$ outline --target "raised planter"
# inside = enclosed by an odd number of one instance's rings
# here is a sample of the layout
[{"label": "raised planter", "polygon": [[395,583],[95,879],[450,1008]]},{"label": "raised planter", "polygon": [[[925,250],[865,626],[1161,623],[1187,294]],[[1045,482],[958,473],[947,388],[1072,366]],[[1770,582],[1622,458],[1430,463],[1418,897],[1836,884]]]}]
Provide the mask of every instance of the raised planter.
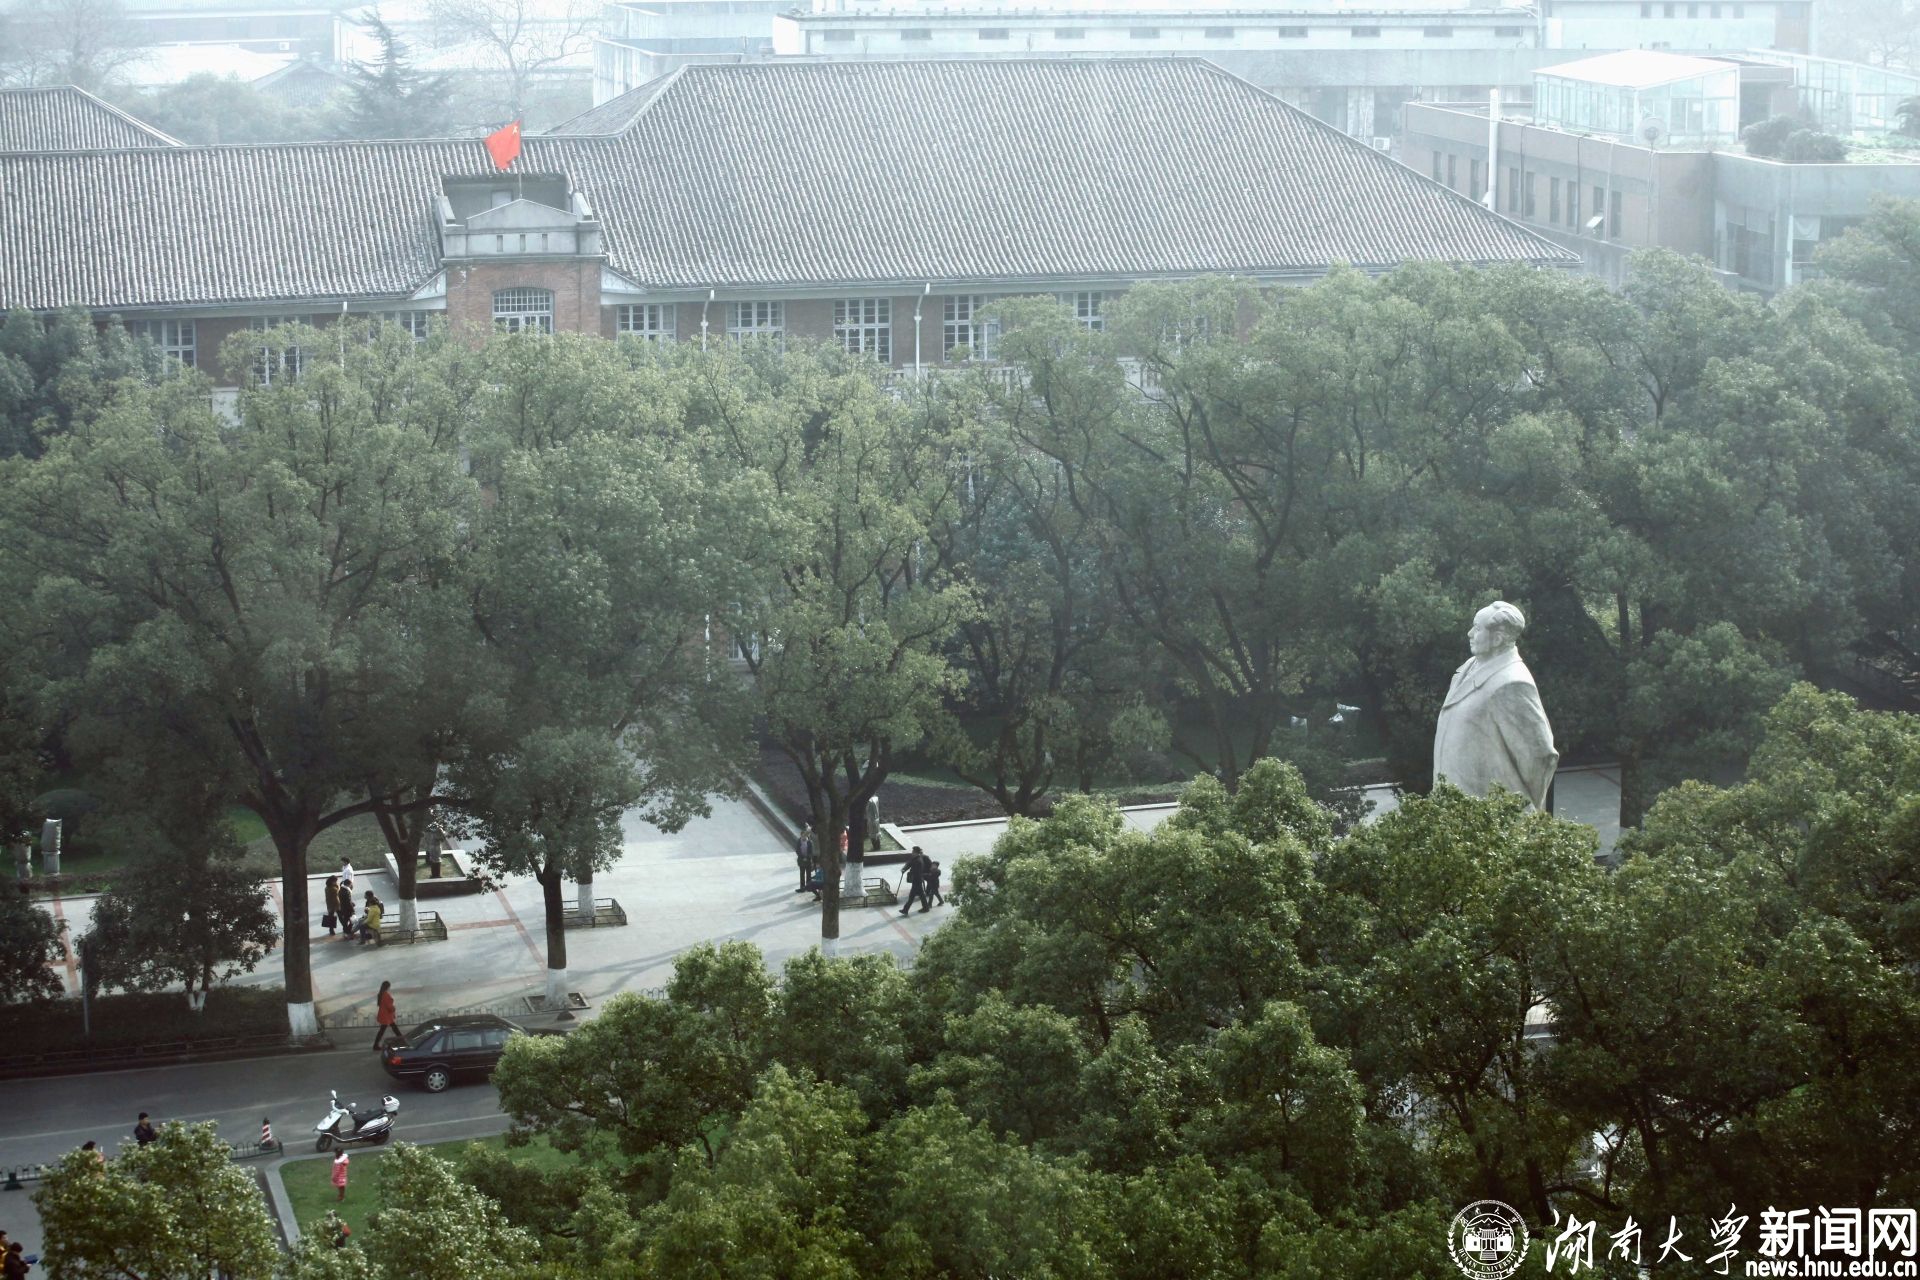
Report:
[{"label": "raised planter", "polygon": [[[484,885],[474,876],[470,862],[459,850],[450,850],[442,856],[443,875],[437,879],[430,876],[423,860],[416,878],[416,900],[426,900],[475,894],[483,891]],[[383,854],[386,870],[398,882],[400,869],[390,849]],[[453,874],[446,874],[450,867]]]}]

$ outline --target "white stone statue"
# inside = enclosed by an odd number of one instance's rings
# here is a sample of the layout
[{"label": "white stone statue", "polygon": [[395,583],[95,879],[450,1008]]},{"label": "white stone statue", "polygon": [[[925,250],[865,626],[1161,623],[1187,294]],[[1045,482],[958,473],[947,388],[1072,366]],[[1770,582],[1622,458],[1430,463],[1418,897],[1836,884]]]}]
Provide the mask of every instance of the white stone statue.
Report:
[{"label": "white stone statue", "polygon": [[1468,638],[1473,656],[1455,672],[1437,723],[1434,750],[1434,783],[1445,780],[1467,793],[1485,797],[1496,783],[1529,800],[1543,811],[1559,755],[1534,679],[1515,648],[1526,623],[1520,609],[1498,600],[1476,613]]}]

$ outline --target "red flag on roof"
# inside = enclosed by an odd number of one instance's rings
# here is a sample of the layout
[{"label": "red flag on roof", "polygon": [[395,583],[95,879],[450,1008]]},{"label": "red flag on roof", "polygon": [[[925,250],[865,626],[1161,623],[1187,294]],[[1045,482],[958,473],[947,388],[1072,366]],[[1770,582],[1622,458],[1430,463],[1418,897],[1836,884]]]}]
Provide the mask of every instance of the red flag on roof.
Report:
[{"label": "red flag on roof", "polygon": [[487,136],[484,140],[484,144],[497,169],[506,171],[521,152],[521,122],[517,120]]}]

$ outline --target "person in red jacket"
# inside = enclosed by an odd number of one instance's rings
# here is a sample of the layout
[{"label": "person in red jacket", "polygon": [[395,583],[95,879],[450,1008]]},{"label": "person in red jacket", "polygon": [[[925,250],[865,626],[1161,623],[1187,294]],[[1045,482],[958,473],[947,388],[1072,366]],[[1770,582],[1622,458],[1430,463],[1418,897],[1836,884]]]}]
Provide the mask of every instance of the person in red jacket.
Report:
[{"label": "person in red jacket", "polygon": [[390,991],[391,985],[390,981],[383,981],[379,989],[376,1020],[378,1025],[375,1038],[372,1046],[376,1051],[381,1048],[384,1038],[391,1031],[396,1042],[402,1039],[397,1029],[395,1003]]}]

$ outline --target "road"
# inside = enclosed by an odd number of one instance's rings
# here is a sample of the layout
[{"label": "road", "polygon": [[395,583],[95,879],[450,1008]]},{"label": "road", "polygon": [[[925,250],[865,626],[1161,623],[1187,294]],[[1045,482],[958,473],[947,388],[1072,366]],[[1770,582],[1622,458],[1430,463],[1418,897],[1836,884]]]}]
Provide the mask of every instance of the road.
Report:
[{"label": "road", "polygon": [[[49,1162],[92,1139],[111,1152],[128,1141],[139,1111],[147,1110],[156,1121],[217,1121],[222,1138],[243,1143],[257,1142],[262,1118],[271,1118],[275,1136],[292,1156],[313,1151],[313,1126],[326,1114],[329,1088],[338,1090],[342,1099],[368,1105],[389,1091],[401,1102],[395,1136],[424,1144],[482,1136],[504,1128],[496,1091],[486,1083],[461,1084],[437,1096],[388,1078],[370,1047],[362,1047],[231,1062],[158,1067],[0,1083],[0,1170]],[[0,1223],[32,1253],[41,1247],[39,1225],[30,1201],[30,1189],[0,1194]]]}]

